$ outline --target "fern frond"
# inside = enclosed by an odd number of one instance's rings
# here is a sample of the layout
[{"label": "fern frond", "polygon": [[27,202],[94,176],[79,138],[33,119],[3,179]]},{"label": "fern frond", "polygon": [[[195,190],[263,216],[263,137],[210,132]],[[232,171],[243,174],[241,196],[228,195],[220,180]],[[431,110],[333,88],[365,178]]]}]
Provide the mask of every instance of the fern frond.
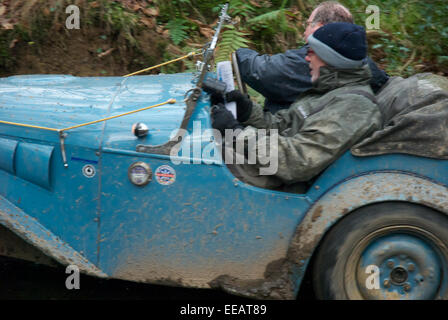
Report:
[{"label": "fern frond", "polygon": [[231,0],[229,4],[230,12],[232,16],[243,16],[247,18],[249,17],[256,12],[256,9],[246,1],[242,0]]},{"label": "fern frond", "polygon": [[184,40],[188,37],[188,35],[187,31],[188,27],[184,25],[185,21],[186,20],[180,19],[174,19],[176,20],[171,20],[166,26],[169,31],[170,36],[175,45],[178,45]]},{"label": "fern frond", "polygon": [[280,10],[276,10],[262,14],[253,18],[250,19],[246,22],[253,24],[251,23],[266,23],[275,21],[279,20],[283,17],[285,13],[285,9],[278,9]]},{"label": "fern frond", "polygon": [[233,25],[229,25],[225,27],[228,30],[223,31],[221,41],[219,42],[218,51],[216,57],[216,62],[225,61],[230,59],[230,54],[234,51],[240,48],[248,47],[251,43],[250,39],[245,38],[250,34],[238,31]]}]

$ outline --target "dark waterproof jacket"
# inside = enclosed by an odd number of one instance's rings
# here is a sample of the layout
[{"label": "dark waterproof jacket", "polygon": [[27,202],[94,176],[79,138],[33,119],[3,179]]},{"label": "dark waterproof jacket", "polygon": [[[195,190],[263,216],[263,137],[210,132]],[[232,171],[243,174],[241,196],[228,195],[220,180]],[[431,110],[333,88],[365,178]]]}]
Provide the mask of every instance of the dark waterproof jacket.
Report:
[{"label": "dark waterproof jacket", "polygon": [[[304,92],[308,90],[312,87],[309,65],[305,58],[307,54],[307,45],[301,48],[289,50],[284,53],[272,55],[262,55],[255,51],[247,48],[238,49],[236,53],[242,80],[255,90],[260,93],[266,98],[265,103],[265,109],[274,113],[281,109],[287,108]],[[381,71],[369,57],[367,61],[371,70],[372,76],[370,83],[373,92],[376,93],[387,81],[389,77],[382,69]]]},{"label": "dark waterproof jacket", "polygon": [[[349,70],[339,70],[327,67],[322,67],[320,76],[313,88],[304,94],[287,109],[281,110],[274,115],[269,112],[263,112],[260,106],[254,105],[248,120],[243,123],[246,127],[237,137],[240,143],[245,139],[251,139],[256,136],[257,143],[248,148],[248,154],[256,155],[258,161],[253,167],[260,169],[266,168],[264,156],[269,145],[269,153],[277,155],[278,165],[272,177],[286,184],[310,180],[318,174],[356,143],[381,128],[381,114],[372,93],[369,83],[371,75],[368,65],[362,68]],[[270,134],[260,137],[256,129],[278,129],[278,139]]]},{"label": "dark waterproof jacket", "polygon": [[350,151],[357,156],[367,156],[396,153],[401,153],[438,159],[448,160],[448,78],[432,74],[418,74],[406,79],[399,77],[392,77],[376,97],[383,114],[383,128],[353,147]]}]

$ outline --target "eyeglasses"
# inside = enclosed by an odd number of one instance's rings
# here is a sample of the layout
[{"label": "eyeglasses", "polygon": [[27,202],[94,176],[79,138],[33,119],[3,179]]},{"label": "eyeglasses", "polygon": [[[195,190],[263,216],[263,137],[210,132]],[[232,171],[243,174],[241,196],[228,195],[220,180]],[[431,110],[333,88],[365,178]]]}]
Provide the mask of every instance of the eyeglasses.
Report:
[{"label": "eyeglasses", "polygon": [[306,28],[313,25],[315,23],[312,21],[307,20],[305,23],[305,26]]}]

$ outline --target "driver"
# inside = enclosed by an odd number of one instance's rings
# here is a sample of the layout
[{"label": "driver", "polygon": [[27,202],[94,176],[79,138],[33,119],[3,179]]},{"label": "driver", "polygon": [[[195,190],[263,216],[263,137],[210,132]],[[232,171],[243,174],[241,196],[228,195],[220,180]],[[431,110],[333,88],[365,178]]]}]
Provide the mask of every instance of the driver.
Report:
[{"label": "driver", "polygon": [[237,90],[230,92],[226,95],[227,101],[237,101],[237,120],[220,102],[212,108],[212,126],[223,133],[228,129],[244,129],[236,136],[236,140],[257,136],[257,129],[278,129],[278,141],[269,141],[275,137],[271,135],[258,136],[257,143],[252,146],[253,150],[245,150],[250,154],[257,154],[257,164],[252,165],[261,168],[263,162],[259,157],[260,146],[268,148],[275,146],[269,153],[278,153],[278,171],[271,177],[287,185],[308,181],[317,175],[359,140],[368,136],[381,127],[381,115],[369,83],[371,79],[371,71],[365,60],[367,53],[366,34],[365,29],[355,24],[339,22],[325,25],[316,31],[307,39],[310,46],[305,59],[310,63],[310,74],[313,87],[303,94],[287,109],[280,110],[274,115],[269,112],[263,112],[262,107],[252,102],[248,97]]}]

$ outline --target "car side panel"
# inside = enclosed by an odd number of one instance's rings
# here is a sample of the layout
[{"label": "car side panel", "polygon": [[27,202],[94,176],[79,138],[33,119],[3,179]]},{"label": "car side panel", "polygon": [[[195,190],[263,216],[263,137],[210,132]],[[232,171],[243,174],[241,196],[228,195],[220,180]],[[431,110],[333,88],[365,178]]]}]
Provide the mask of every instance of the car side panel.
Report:
[{"label": "car side panel", "polygon": [[[129,280],[197,287],[207,287],[209,282],[223,273],[244,279],[262,278],[267,265],[272,262],[285,257],[291,236],[309,204],[305,196],[291,195],[252,187],[238,181],[230,174],[225,166],[200,164],[173,164],[168,157],[146,155],[146,159],[139,154],[123,154],[106,150],[103,155],[101,209],[100,267],[112,277]],[[170,165],[176,174],[175,181],[169,185],[158,184],[155,177],[146,187],[136,187],[128,180],[128,167],[136,161],[145,161],[155,173],[160,165]]]},{"label": "car side panel", "polygon": [[11,154],[5,156],[13,160],[11,173],[0,169],[0,196],[10,203],[18,208],[31,219],[35,219],[41,225],[81,254],[93,263],[97,262],[98,252],[97,247],[98,225],[97,216],[98,194],[98,174],[88,177],[84,175],[83,168],[87,165],[93,166],[97,172],[99,171],[98,160],[95,150],[81,148],[67,144],[66,149],[69,167],[65,168],[61,156],[60,145],[56,143],[44,143],[38,140],[3,137],[3,141],[8,140],[16,142],[18,147],[10,149]]}]

